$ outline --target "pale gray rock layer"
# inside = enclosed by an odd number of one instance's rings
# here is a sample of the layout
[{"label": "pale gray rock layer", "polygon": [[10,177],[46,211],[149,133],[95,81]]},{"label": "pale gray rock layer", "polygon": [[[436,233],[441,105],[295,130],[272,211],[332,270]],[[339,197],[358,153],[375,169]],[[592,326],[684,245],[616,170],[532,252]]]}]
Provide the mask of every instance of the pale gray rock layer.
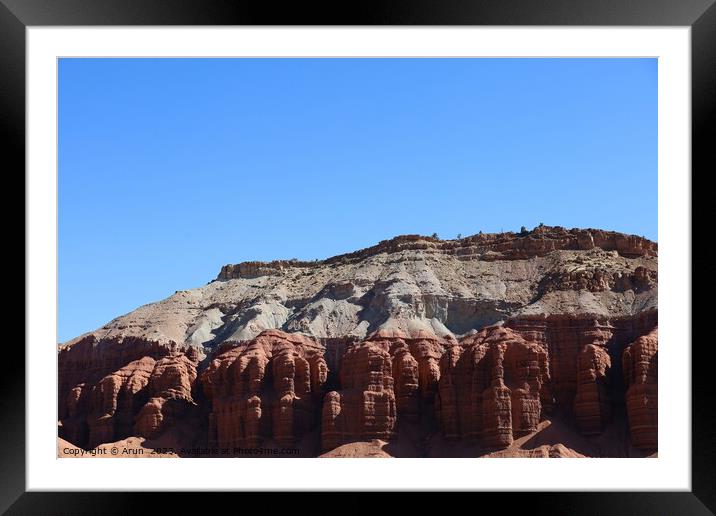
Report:
[{"label": "pale gray rock layer", "polygon": [[[418,236],[397,237],[369,249],[317,262],[253,262],[224,267],[218,279],[200,288],[178,292],[164,300],[144,306],[115,319],[91,333],[100,339],[129,336],[211,349],[224,341],[249,340],[268,328],[326,338],[353,336],[363,338],[378,330],[401,331],[410,335],[425,331],[440,336],[458,336],[520,315],[581,314],[621,318],[657,307],[657,267],[656,244],[637,237],[591,230],[569,230],[541,227],[523,234],[479,235],[449,242]],[[507,238],[528,250],[522,255],[506,257],[499,253],[500,238]],[[601,247],[594,244],[593,232],[599,232]]]}]

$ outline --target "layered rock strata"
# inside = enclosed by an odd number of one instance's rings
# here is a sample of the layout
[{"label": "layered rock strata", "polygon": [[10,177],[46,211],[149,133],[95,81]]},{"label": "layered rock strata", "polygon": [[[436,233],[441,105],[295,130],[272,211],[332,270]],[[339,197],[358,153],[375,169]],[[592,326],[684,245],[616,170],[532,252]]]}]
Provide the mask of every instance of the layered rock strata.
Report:
[{"label": "layered rock strata", "polygon": [[246,262],[223,267],[218,279],[196,290],[179,291],[164,301],[146,305],[59,347],[59,436],[86,449],[132,437],[153,441],[171,434],[177,443],[222,448],[292,447],[306,444],[313,455],[360,442],[380,442],[389,448],[400,439],[411,439],[411,449],[426,455],[437,434],[447,443],[466,443],[485,454],[513,449],[555,420],[590,441],[618,434],[621,423],[628,424],[628,446],[649,452],[657,448],[657,245],[641,237],[597,230],[572,230],[542,226],[533,230],[444,240],[413,235],[398,237],[360,251],[319,261]]},{"label": "layered rock strata", "polygon": [[642,237],[594,229],[573,229],[569,230],[559,227],[540,226],[533,230],[519,233],[507,232],[496,234],[480,234],[456,240],[441,240],[437,238],[418,235],[405,235],[383,241],[376,245],[362,250],[337,256],[324,260],[305,261],[297,260],[279,260],[268,262],[253,261],[223,266],[217,279],[223,280],[255,277],[268,274],[275,274],[289,267],[316,268],[329,264],[356,262],[383,253],[393,253],[405,251],[435,251],[465,258],[477,256],[482,259],[493,260],[503,259],[510,260],[527,259],[560,250],[580,250],[584,251],[598,248],[608,251],[615,251],[624,257],[654,257],[658,254],[657,244]]},{"label": "layered rock strata", "polygon": [[658,330],[654,329],[647,335],[640,337],[625,349],[623,357],[625,379],[627,387],[626,394],[626,402],[631,438],[635,447],[647,450],[656,450],[658,445]]},{"label": "layered rock strata", "polygon": [[574,410],[577,426],[584,435],[600,434],[611,418],[611,408],[612,404],[609,391],[606,384],[609,378],[608,373],[611,366],[611,358],[605,348],[594,344],[590,344],[583,347],[578,356],[577,377],[577,385],[574,404]]},{"label": "layered rock strata", "polygon": [[[522,233],[480,234],[452,241],[412,235],[397,237],[360,251],[317,261],[280,260],[273,262],[247,262],[223,267],[217,279],[198,289],[178,291],[167,299],[144,306],[66,344],[101,348],[102,359],[119,358],[116,343],[126,356],[96,379],[142,356],[155,356],[160,350],[149,351],[150,344],[161,347],[191,346],[210,353],[226,342],[250,340],[266,329],[276,329],[291,333],[300,333],[321,339],[364,340],[381,331],[456,337],[508,319],[557,316],[593,316],[598,319],[632,318],[642,312],[656,310],[658,285],[657,245],[640,237],[611,232],[542,226]],[[90,348],[86,356],[73,356],[73,360],[91,365],[95,362]],[[136,353],[129,353],[130,341],[135,338]],[[69,390],[78,383],[76,376],[67,382]]]},{"label": "layered rock strata", "polygon": [[91,447],[131,436],[155,437],[174,424],[175,418],[193,407],[192,389],[196,379],[196,352],[162,357],[159,361],[149,356],[132,361],[125,366],[105,376],[95,384],[80,382],[70,390],[61,406],[62,411],[60,435],[76,445]]},{"label": "layered rock strata", "polygon": [[[515,439],[535,431],[539,422],[557,413],[585,436],[599,435],[611,420],[613,403],[626,403],[633,445],[644,450],[656,449],[656,368],[657,330],[638,338],[622,352],[627,391],[615,400],[610,385],[614,380],[609,340],[590,323],[584,322],[584,334],[592,337],[591,343],[571,348],[573,391],[562,388],[551,371],[562,369],[566,375],[565,361],[539,333],[506,326],[492,326],[458,340],[416,335],[377,333],[371,339],[346,345],[336,370],[330,371],[324,357],[332,351],[316,339],[272,330],[266,331],[251,341],[226,348],[212,360],[197,379],[197,352],[190,350],[156,359],[144,356],[107,375],[93,385],[82,381],[67,393],[61,436],[76,445],[92,447],[132,436],[156,438],[182,414],[196,406],[194,397],[197,390],[204,402],[208,432],[207,445],[228,448],[255,448],[270,443],[289,448],[316,429],[320,435],[320,449],[327,451],[349,442],[395,439],[400,422],[413,423],[434,419],[445,439],[472,441],[489,450],[508,448]],[[334,376],[334,389],[325,389],[330,374]]]},{"label": "layered rock strata", "polygon": [[340,374],[341,390],[328,392],[324,398],[321,425],[321,446],[324,451],[330,450],[346,442],[376,439],[389,440],[393,437],[397,415],[395,395],[393,387],[392,362],[389,353],[380,347],[367,342],[349,349],[344,356]]},{"label": "layered rock strata", "polygon": [[270,438],[281,446],[290,447],[316,424],[328,371],[323,355],[324,349],[316,342],[303,336],[268,330],[246,345],[241,345],[218,356],[201,375],[201,384],[211,407],[209,418],[209,445],[227,448],[248,448],[257,447]]},{"label": "layered rock strata", "polygon": [[526,341],[519,334],[508,328],[491,327],[463,340],[460,345],[451,346],[442,357],[440,365],[439,402],[440,423],[446,438],[453,439],[463,438],[480,440],[487,448],[503,448],[509,446],[515,437],[524,435],[535,430],[541,416],[541,388],[549,379],[549,369],[546,351],[537,344]]}]

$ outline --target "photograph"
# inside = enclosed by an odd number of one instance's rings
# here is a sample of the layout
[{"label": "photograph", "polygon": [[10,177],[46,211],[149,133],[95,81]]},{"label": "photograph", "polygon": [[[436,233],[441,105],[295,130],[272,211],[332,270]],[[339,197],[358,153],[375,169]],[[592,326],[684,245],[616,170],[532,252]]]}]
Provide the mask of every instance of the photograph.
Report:
[{"label": "photograph", "polygon": [[[329,458],[658,459],[659,58],[650,57],[58,57],[57,62],[57,339],[43,348],[57,356],[57,456],[63,463],[72,458]],[[671,345],[664,320],[665,351]]]}]

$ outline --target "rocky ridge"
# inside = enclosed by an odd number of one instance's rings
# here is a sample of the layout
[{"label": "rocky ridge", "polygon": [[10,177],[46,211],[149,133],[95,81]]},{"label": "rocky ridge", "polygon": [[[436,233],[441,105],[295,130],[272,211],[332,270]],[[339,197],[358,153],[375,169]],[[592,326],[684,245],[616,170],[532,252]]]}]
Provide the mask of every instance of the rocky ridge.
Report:
[{"label": "rocky ridge", "polygon": [[[531,231],[476,236],[446,241],[413,235],[398,237],[363,250],[319,261],[247,262],[223,267],[217,279],[198,289],[177,292],[168,299],[142,307],[59,347],[59,436],[84,449],[128,438],[168,440],[181,446],[232,449],[273,446],[300,449],[300,456],[348,456],[365,453],[375,456],[641,456],[656,451],[658,245],[640,237],[604,231],[540,226]],[[563,435],[558,442],[541,442],[557,427]],[[357,443],[382,443],[377,450]],[[606,436],[629,436],[607,443]]]}]

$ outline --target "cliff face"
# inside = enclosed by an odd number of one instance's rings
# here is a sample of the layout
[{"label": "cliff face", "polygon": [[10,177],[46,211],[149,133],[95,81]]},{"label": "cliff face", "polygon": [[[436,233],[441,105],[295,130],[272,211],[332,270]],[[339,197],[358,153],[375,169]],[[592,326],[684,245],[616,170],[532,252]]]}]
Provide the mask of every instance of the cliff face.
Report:
[{"label": "cliff face", "polygon": [[631,436],[635,446],[648,449],[656,449],[658,441],[658,332],[656,328],[647,335],[640,337],[627,348],[623,356],[625,377],[627,386],[626,401]]},{"label": "cliff face", "polygon": [[539,344],[527,342],[522,336],[510,329],[501,327],[489,327],[453,346],[441,358],[438,401],[441,425],[447,438],[462,439],[479,439],[486,447],[500,449],[511,445],[515,437],[526,435],[536,430],[542,411],[541,402],[543,385],[549,381],[549,368],[546,351]]},{"label": "cliff face", "polygon": [[[369,453],[355,443],[382,443],[374,455],[419,456],[486,455],[498,451],[501,456],[638,456],[656,451],[657,335],[657,245],[643,238],[602,231],[540,227],[530,232],[474,236],[452,242],[417,236],[398,237],[361,251],[319,261],[250,262],[222,267],[218,279],[199,289],[178,292],[164,301],[142,307],[59,347],[59,436],[80,447],[90,447],[127,438],[166,439],[180,446],[218,448],[296,447],[302,456],[348,456]],[[557,426],[567,435],[543,449],[533,444]],[[556,444],[568,451],[553,454]]]},{"label": "cliff face", "polygon": [[328,371],[323,355],[323,347],[311,339],[298,335],[268,330],[247,344],[239,346],[219,355],[201,375],[201,384],[210,405],[208,440],[211,446],[256,448],[268,438],[272,439],[280,446],[289,447],[315,426]]}]

